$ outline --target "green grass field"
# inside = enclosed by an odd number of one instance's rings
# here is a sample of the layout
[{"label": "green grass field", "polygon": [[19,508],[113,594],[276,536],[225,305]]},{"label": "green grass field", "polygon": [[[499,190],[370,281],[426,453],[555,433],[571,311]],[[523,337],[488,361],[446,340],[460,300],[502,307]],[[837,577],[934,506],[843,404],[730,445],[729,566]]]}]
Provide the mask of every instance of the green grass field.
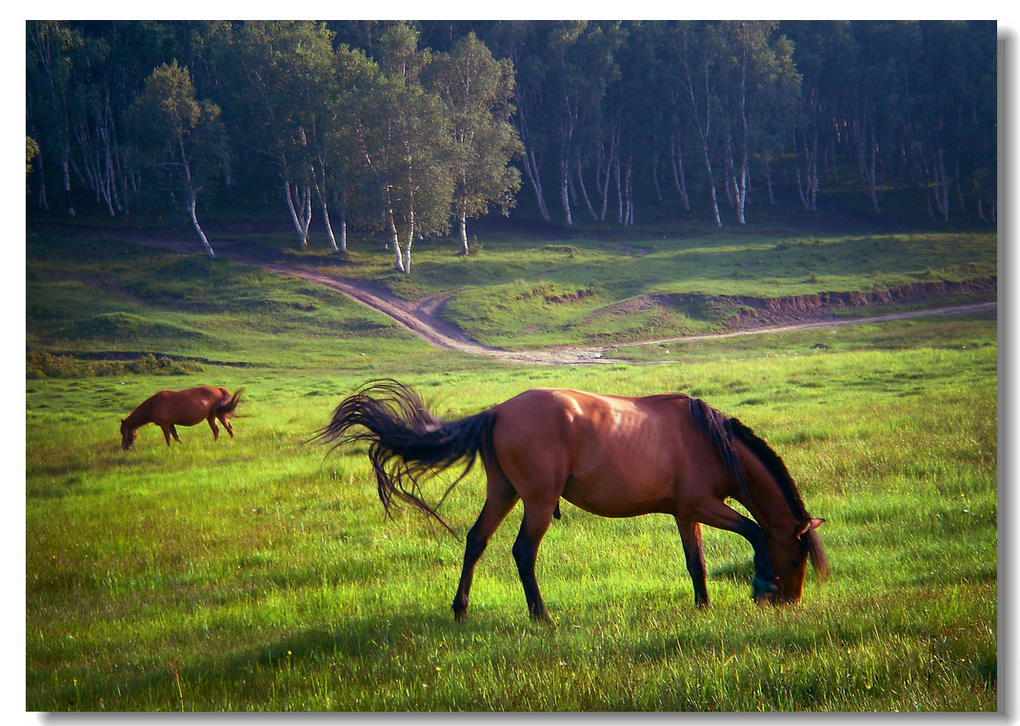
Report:
[{"label": "green grass field", "polygon": [[[335,293],[234,263],[168,255],[108,241],[88,242],[29,235],[27,268],[26,495],[26,709],[32,711],[497,710],[993,711],[997,706],[997,336],[994,317],[929,318],[791,334],[617,349],[634,363],[553,367],[512,365],[436,350]],[[477,571],[468,621],[454,624],[450,608],[466,534],[482,503],[484,483],[478,471],[460,483],[441,511],[461,536],[455,539],[412,509],[385,520],[364,449],[327,451],[308,440],[353,387],[380,374],[417,386],[444,418],[472,414],[530,387],[556,385],[624,395],[683,390],[748,423],[783,456],[812,513],[828,520],[820,531],[834,574],[822,584],[809,575],[802,603],[792,608],[757,607],[750,599],[751,551],[740,537],[705,528],[711,608],[697,611],[674,522],[663,515],[615,521],[591,516],[565,503],[541,546],[537,574],[555,626],[530,622],[510,552],[520,508],[498,529]],[[206,425],[180,429],[183,443],[167,449],[157,428],[142,428],[135,451],[120,451],[117,422],[151,392],[203,383],[245,388],[233,438],[214,442]],[[501,260],[507,283],[494,266],[488,300],[506,297],[503,285],[532,285],[551,242],[495,241],[474,259],[423,249],[413,279],[391,283],[409,297],[454,287],[446,267],[467,269],[457,288],[467,294],[470,266]],[[654,289],[695,289],[690,279],[638,279],[668,265],[640,256],[632,278],[615,278],[612,246],[573,240],[576,259],[606,260],[583,273],[563,262],[560,291],[590,275],[604,305]],[[994,274],[994,239],[962,245],[916,239],[946,252],[916,262],[939,273],[973,263]],[[706,251],[692,280],[731,277],[732,289],[767,290],[776,281],[739,280],[725,262],[732,239],[710,236],[685,246]],[[882,284],[914,274],[916,246],[857,273]],[[515,335],[495,317],[491,343]],[[559,318],[527,341],[551,340]],[[356,261],[345,270],[369,275],[369,263]],[[437,498],[452,472],[428,490]]]}]

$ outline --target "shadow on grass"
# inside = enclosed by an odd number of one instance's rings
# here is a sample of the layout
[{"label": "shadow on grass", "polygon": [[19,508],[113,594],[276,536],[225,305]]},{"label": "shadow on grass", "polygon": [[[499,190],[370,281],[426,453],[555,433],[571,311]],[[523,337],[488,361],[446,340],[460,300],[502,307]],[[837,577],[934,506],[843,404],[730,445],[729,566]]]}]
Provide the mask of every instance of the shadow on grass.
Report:
[{"label": "shadow on grass", "polygon": [[[89,683],[76,682],[62,688],[55,703],[27,703],[28,710],[76,711],[136,710],[143,709],[204,711],[217,708],[216,703],[225,694],[234,695],[244,709],[275,708],[261,700],[265,694],[252,693],[252,679],[259,671],[281,669],[304,660],[335,659],[340,662],[352,660],[369,663],[379,656],[401,646],[401,642],[411,637],[435,630],[451,628],[452,617],[436,615],[407,615],[342,620],[346,628],[333,630],[325,627],[309,628],[267,644],[223,655],[198,658],[186,664],[168,663],[163,667],[125,677],[113,676],[106,680]],[[204,689],[195,697],[195,683]]]}]

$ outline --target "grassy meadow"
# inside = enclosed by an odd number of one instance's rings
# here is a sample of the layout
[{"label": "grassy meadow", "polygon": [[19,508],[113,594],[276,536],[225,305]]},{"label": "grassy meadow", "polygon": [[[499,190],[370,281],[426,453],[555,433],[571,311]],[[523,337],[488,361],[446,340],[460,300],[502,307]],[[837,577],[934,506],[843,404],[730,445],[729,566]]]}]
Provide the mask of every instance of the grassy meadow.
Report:
[{"label": "grassy meadow", "polygon": [[[924,318],[835,329],[651,346],[623,345],[654,329],[621,321],[613,364],[527,367],[438,350],[332,291],[232,262],[166,254],[108,240],[83,241],[30,233],[27,246],[26,510],[26,709],[30,711],[417,711],[479,710],[802,711],[994,711],[997,707],[997,342],[995,317]],[[697,611],[674,522],[664,515],[618,520],[594,517],[564,503],[538,554],[538,578],[555,626],[530,622],[510,551],[519,521],[519,506],[496,533],[477,570],[468,620],[454,624],[450,608],[467,533],[483,501],[481,471],[463,480],[441,509],[458,539],[407,507],[385,519],[363,448],[334,452],[308,441],[343,396],[368,378],[385,375],[413,384],[444,418],[472,414],[530,387],[555,385],[623,395],[684,390],[749,424],[783,456],[812,514],[828,520],[820,531],[833,572],[824,584],[809,575],[800,605],[758,608],[750,599],[751,548],[736,535],[704,528],[711,608]],[[495,239],[471,259],[424,245],[410,280],[387,278],[391,289],[409,298],[452,293],[444,312],[485,343],[522,346],[588,340],[597,330],[573,324],[597,308],[656,292],[786,293],[848,277],[846,290],[968,270],[995,275],[995,235],[913,236],[869,267],[840,263],[844,241],[806,238],[788,245],[832,256],[831,266],[789,270],[781,260],[735,270],[729,260],[773,254],[779,235],[617,241]],[[183,443],[167,448],[157,427],[142,428],[134,451],[119,450],[118,421],[153,391],[207,384],[246,388],[234,425],[237,438],[214,441],[206,425],[179,429]],[[548,284],[553,293],[594,290],[540,314],[508,293]],[[372,277],[386,265],[382,253],[357,251],[342,273]],[[652,326],[657,330],[712,329],[710,318],[690,319]],[[861,249],[886,250],[884,237],[859,241]],[[437,498],[454,472],[428,490]]]}]

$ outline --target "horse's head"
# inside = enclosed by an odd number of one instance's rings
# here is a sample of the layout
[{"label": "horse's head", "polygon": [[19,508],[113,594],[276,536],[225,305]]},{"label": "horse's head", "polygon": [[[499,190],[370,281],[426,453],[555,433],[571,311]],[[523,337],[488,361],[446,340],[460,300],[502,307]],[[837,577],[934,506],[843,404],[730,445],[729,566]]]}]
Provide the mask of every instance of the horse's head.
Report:
[{"label": "horse's head", "polygon": [[127,426],[125,420],[122,420],[120,426],[120,431],[122,440],[121,445],[123,450],[129,450],[133,448],[135,440],[137,437],[137,429],[132,429]]},{"label": "horse's head", "polygon": [[815,531],[826,520],[809,517],[797,525],[791,532],[789,537],[768,538],[767,545],[777,577],[774,583],[776,587],[774,591],[761,593],[759,599],[774,604],[792,604],[800,600],[808,560],[811,559],[817,574],[823,578],[827,573],[827,566],[818,535]]}]

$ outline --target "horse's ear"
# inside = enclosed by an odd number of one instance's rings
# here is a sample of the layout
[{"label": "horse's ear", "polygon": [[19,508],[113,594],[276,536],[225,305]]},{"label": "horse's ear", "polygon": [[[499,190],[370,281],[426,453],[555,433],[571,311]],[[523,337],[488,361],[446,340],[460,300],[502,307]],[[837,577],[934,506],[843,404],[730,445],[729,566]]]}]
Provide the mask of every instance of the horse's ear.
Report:
[{"label": "horse's ear", "polygon": [[813,529],[817,529],[827,521],[822,518],[813,518],[813,517],[804,520],[799,527],[795,536],[799,538],[807,532]]}]

